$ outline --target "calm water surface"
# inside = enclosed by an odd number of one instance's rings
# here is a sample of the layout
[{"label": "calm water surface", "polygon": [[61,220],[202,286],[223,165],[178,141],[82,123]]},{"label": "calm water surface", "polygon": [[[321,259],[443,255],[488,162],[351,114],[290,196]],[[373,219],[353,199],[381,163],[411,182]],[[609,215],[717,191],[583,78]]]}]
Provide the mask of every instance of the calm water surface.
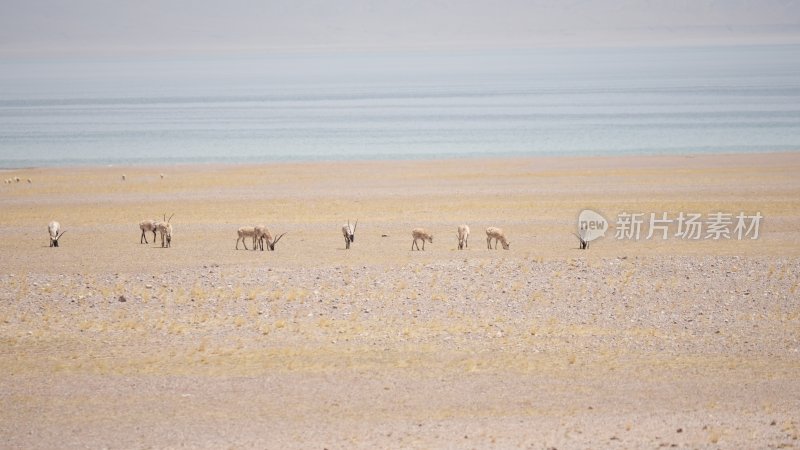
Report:
[{"label": "calm water surface", "polygon": [[113,58],[0,60],[0,167],[100,164],[153,164],[223,162],[437,158],[536,155],[607,155],[800,150],[800,46],[754,46],[738,47],[591,49],[556,49],[438,53],[250,55],[210,57]]}]

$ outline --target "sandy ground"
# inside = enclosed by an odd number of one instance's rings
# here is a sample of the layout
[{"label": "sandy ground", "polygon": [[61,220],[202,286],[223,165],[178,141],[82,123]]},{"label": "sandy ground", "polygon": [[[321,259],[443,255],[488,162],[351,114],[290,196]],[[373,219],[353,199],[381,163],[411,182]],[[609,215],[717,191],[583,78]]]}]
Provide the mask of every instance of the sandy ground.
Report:
[{"label": "sandy ground", "polygon": [[[545,158],[422,162],[378,162],[217,166],[68,168],[0,171],[1,179],[18,176],[24,181],[0,186],[0,448],[659,448],[800,448],[800,153],[777,154],[674,157]],[[595,209],[613,223],[621,212],[763,214],[758,240],[614,239],[614,230],[582,252],[572,234],[580,210]],[[237,227],[262,223],[285,236],[273,252],[234,250]],[[171,249],[140,243],[139,220],[173,214],[175,233]],[[505,228],[512,246],[508,251],[487,249],[483,230],[489,225]],[[411,228],[424,225],[435,235],[424,252],[411,251]],[[56,218],[67,231],[59,248],[49,248],[45,225]],[[360,219],[353,248],[345,251],[340,224]],[[468,250],[457,250],[455,229],[462,222],[473,228]]]}]

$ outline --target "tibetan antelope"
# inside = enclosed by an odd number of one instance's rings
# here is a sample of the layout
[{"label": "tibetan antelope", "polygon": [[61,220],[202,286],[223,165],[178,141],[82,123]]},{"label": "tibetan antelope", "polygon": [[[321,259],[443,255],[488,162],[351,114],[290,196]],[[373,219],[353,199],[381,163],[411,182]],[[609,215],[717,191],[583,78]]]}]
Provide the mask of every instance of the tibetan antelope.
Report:
[{"label": "tibetan antelope", "polygon": [[498,240],[502,245],[503,249],[508,250],[509,248],[509,243],[502,229],[495,227],[490,227],[486,229],[487,239],[487,247],[492,250],[491,241],[494,237],[495,240],[495,244],[494,248],[496,249]]},{"label": "tibetan antelope", "polygon": [[433,242],[433,238],[432,234],[427,231],[426,229],[422,228],[416,228],[412,230],[412,234],[413,240],[411,249],[413,252],[415,245],[419,252],[419,245],[417,244],[417,240],[422,240],[422,250],[426,249],[425,248],[425,240],[431,243]]},{"label": "tibetan antelope", "polygon": [[354,242],[354,236],[357,226],[358,220],[356,220],[355,225],[351,228],[349,220],[348,219],[348,223],[342,226],[342,233],[344,237],[346,245],[346,249],[349,249],[351,242]]},{"label": "tibetan antelope", "polygon": [[140,222],[139,225],[141,231],[140,244],[143,243],[148,244],[146,236],[146,232],[153,232],[153,240],[155,244],[156,238],[157,226],[157,221],[149,219]]},{"label": "tibetan antelope", "polygon": [[258,242],[259,246],[262,251],[264,250],[264,241],[266,241],[268,251],[274,251],[277,243],[286,233],[280,235],[273,239],[273,236],[268,228],[264,227],[258,238]]},{"label": "tibetan antelope", "polygon": [[461,250],[468,247],[468,239],[470,232],[469,227],[465,224],[458,226],[457,232],[458,242],[458,249]]},{"label": "tibetan antelope", "polygon": [[257,227],[247,226],[241,227],[237,230],[238,237],[236,243],[236,250],[238,250],[238,245],[240,241],[243,243],[245,250],[248,250],[246,243],[245,238],[251,238],[253,243],[253,250],[257,249],[256,248],[256,239],[258,238],[258,234],[256,230]]},{"label": "tibetan antelope", "polygon": [[578,238],[580,245],[580,249],[584,250],[589,248],[588,247],[589,243],[590,242],[585,239],[585,230],[578,230],[580,231],[580,235],[573,232],[572,234],[576,237]]},{"label": "tibetan antelope", "polygon": [[160,235],[162,248],[167,248],[171,247],[171,241],[173,229],[171,223],[170,224],[171,219],[174,215],[174,212],[168,220],[164,213],[164,221],[156,223],[157,230]]},{"label": "tibetan antelope", "polygon": [[50,247],[59,247],[58,239],[66,232],[61,230],[59,222],[55,221],[51,221],[48,225],[48,232],[50,239]]}]

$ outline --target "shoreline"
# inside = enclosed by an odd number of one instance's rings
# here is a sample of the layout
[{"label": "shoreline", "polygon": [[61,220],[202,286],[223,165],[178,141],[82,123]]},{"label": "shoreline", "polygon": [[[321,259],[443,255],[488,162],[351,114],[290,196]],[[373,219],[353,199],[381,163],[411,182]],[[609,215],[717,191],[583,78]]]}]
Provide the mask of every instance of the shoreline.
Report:
[{"label": "shoreline", "polygon": [[85,163],[49,165],[32,165],[17,167],[0,167],[0,172],[11,172],[29,170],[75,170],[79,171],[109,169],[135,169],[160,168],[183,169],[255,167],[277,166],[328,165],[415,163],[452,163],[462,161],[472,162],[491,161],[530,161],[534,160],[551,161],[590,160],[616,162],[629,159],[638,160],[676,160],[732,157],[737,158],[753,156],[766,158],[784,155],[800,154],[800,148],[780,151],[753,152],[744,150],[739,152],[733,151],[664,154],[660,153],[630,154],[567,154],[563,155],[543,154],[515,155],[501,154],[497,156],[481,155],[454,157],[447,156],[441,157],[353,159],[326,159],[270,160],[226,162],[216,161],[148,163]]}]

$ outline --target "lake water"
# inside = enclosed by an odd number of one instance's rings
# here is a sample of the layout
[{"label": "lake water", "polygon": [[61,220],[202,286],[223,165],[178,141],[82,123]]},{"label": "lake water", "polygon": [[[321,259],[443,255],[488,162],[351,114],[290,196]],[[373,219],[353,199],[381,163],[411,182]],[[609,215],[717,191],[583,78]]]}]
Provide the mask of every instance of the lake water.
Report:
[{"label": "lake water", "polygon": [[373,159],[403,159],[538,155],[603,155],[783,151],[800,149],[800,45],[727,47],[517,50],[437,53],[230,55],[223,56],[42,59],[0,59],[0,167],[114,164],[148,164]]}]

